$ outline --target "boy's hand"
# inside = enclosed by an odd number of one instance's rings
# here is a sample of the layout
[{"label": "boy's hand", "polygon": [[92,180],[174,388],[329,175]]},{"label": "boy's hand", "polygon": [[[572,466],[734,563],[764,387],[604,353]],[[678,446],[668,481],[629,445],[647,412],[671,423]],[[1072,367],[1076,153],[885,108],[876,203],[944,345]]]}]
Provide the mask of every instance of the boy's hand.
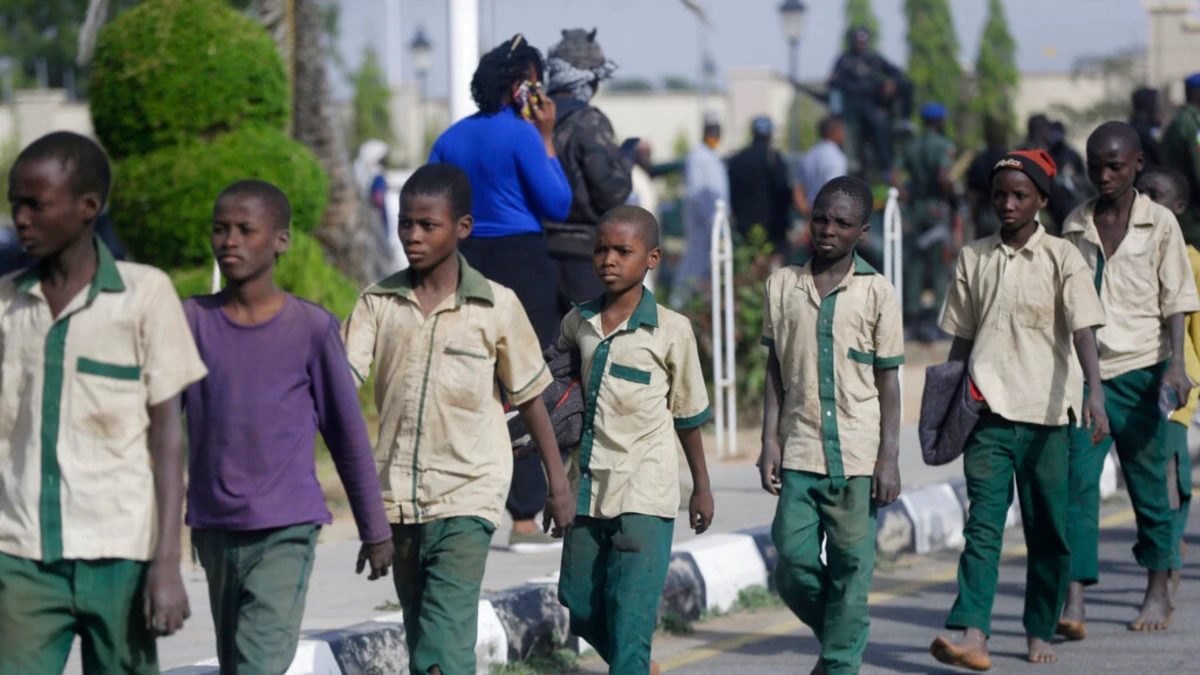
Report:
[{"label": "boy's hand", "polygon": [[[543,511],[543,531],[551,533],[554,538],[563,538],[572,527],[576,514],[576,501],[568,485],[551,485]],[[551,532],[551,526],[552,522],[554,526]]]},{"label": "boy's hand", "polygon": [[759,469],[762,489],[775,496],[779,495],[782,484],[781,450],[777,440],[772,439],[763,441],[760,457],[757,464]]},{"label": "boy's hand", "polygon": [[161,637],[170,636],[180,629],[190,616],[190,609],[187,595],[182,582],[178,561],[155,560],[150,564],[143,593],[144,599],[144,614],[147,628],[155,635]]},{"label": "boy's hand", "polygon": [[714,502],[711,489],[705,489],[695,488],[689,502],[689,524],[696,534],[701,534],[709,528],[712,522],[714,513]]},{"label": "boy's hand", "polygon": [[1110,428],[1106,410],[1106,403],[1102,388],[1098,387],[1090,390],[1084,406],[1082,422],[1083,428],[1092,430],[1091,441],[1093,445],[1098,445],[1110,434]]},{"label": "boy's hand", "polygon": [[1177,409],[1186,405],[1191,391],[1194,385],[1188,376],[1181,360],[1173,360],[1162,377],[1160,395],[1168,389],[1174,392]]},{"label": "boy's hand", "polygon": [[893,457],[882,453],[876,463],[876,467],[872,479],[872,489],[871,496],[875,499],[877,506],[884,507],[897,500],[901,492],[901,480],[897,460]]},{"label": "boy's hand", "polygon": [[394,553],[394,546],[390,539],[378,543],[370,544],[364,542],[360,548],[356,566],[356,574],[361,575],[369,563],[370,569],[368,580],[373,581],[386,576],[393,563]]}]

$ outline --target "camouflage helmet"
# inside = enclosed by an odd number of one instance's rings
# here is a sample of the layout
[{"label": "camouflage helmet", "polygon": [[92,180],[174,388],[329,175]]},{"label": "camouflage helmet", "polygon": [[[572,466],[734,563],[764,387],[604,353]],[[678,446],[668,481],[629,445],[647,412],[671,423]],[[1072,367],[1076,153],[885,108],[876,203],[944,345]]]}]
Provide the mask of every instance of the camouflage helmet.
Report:
[{"label": "camouflage helmet", "polygon": [[587,31],[583,29],[563,29],[562,34],[562,40],[548,51],[548,56],[558,58],[579,69],[588,70],[599,68],[605,65],[606,59],[602,49],[595,39],[597,30]]}]

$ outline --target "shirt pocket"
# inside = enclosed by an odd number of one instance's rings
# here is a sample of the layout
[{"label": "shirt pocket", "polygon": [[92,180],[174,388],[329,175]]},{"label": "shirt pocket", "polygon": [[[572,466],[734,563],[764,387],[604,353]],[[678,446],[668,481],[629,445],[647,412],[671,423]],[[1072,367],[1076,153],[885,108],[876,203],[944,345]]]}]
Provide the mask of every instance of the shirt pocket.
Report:
[{"label": "shirt pocket", "polygon": [[1028,276],[1019,287],[1016,306],[1014,310],[1014,317],[1019,325],[1029,328],[1043,329],[1053,324],[1056,313],[1056,295],[1048,279],[1038,278],[1042,276],[1035,273]]},{"label": "shirt pocket", "polygon": [[99,441],[101,445],[115,449],[124,447],[146,430],[148,423],[147,403],[140,365],[116,364],[79,356],[76,363],[72,421],[77,432]]},{"label": "shirt pocket", "polygon": [[493,361],[486,348],[481,344],[472,344],[449,342],[444,348],[442,358],[442,368],[436,376],[444,382],[442,400],[449,405],[472,411],[477,410],[482,406],[485,394],[490,393],[493,387],[494,371]]},{"label": "shirt pocket", "polygon": [[874,366],[876,355],[869,345],[861,344],[857,347],[849,347],[846,354],[845,368],[841,380],[834,383],[837,388],[837,400],[845,406],[861,403],[875,398]]},{"label": "shirt pocket", "polygon": [[644,409],[651,381],[651,372],[613,362],[609,368],[607,387],[610,401],[614,411],[621,415],[631,415],[639,413]]}]

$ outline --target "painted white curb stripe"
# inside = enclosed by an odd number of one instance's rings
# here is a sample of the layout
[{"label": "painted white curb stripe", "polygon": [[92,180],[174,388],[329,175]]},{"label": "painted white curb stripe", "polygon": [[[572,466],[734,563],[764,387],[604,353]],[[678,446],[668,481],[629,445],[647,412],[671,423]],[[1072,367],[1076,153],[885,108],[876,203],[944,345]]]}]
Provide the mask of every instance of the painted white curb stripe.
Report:
[{"label": "painted white curb stripe", "polygon": [[284,675],[343,675],[342,671],[335,659],[328,643],[323,641],[301,640],[292,663]]},{"label": "painted white curb stripe", "polygon": [[508,648],[507,634],[491,602],[486,600],[481,600],[479,604],[478,613],[476,653],[477,661],[477,673],[481,675],[487,675],[490,664],[507,664]]},{"label": "painted white curb stripe", "polygon": [[767,570],[759,549],[753,538],[749,535],[730,533],[710,533],[702,537],[675,546],[674,551],[690,553],[698,569],[706,589],[706,609],[726,610],[737,600],[740,590],[753,586],[767,587],[768,581]]}]

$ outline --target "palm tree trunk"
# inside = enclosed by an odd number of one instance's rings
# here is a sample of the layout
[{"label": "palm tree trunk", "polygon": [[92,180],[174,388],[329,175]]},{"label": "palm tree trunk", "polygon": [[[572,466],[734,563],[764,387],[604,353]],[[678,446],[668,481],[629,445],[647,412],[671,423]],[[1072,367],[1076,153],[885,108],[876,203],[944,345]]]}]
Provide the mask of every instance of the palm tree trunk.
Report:
[{"label": "palm tree trunk", "polygon": [[363,283],[370,283],[378,278],[381,261],[380,249],[376,244],[371,211],[356,188],[342,130],[336,120],[326,62],[322,13],[319,0],[255,0],[259,20],[272,35],[289,68],[292,84],[292,135],[310,148],[321,163],[329,179],[329,199],[322,223],[315,235],[340,270]]}]

